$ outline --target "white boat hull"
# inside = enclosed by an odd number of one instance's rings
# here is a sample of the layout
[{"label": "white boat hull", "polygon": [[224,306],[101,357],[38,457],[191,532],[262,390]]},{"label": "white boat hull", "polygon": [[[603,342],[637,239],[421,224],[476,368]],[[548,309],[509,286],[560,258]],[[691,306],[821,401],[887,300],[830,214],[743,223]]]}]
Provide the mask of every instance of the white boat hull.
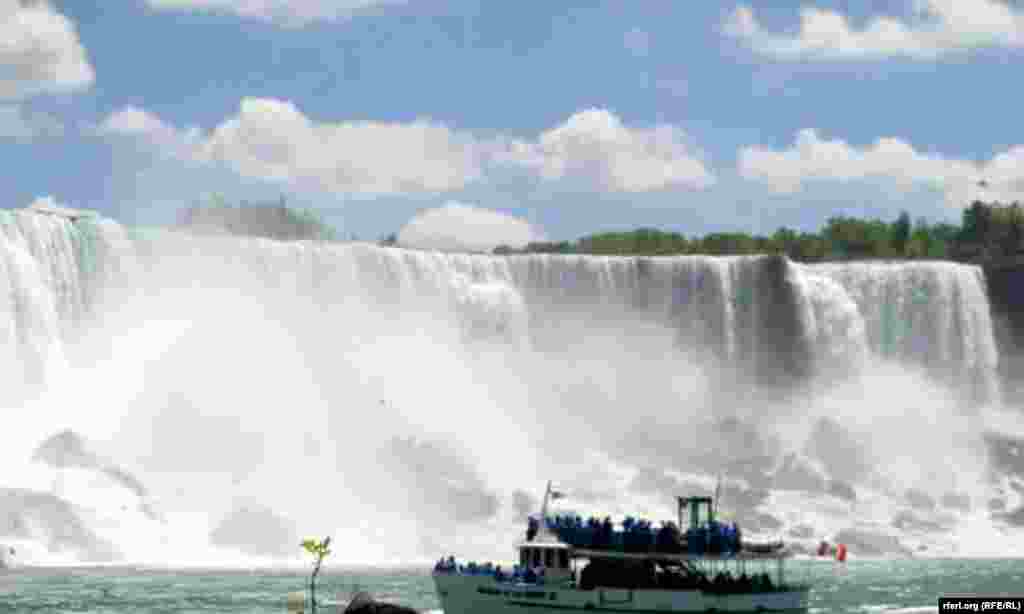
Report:
[{"label": "white boat hull", "polygon": [[624,613],[699,612],[807,612],[808,589],[762,593],[726,594],[706,593],[698,590],[618,589],[604,589],[582,590],[564,586],[500,583],[490,576],[460,574],[440,572],[433,575],[439,597],[445,614],[540,614],[551,613],[564,614],[571,610]]}]

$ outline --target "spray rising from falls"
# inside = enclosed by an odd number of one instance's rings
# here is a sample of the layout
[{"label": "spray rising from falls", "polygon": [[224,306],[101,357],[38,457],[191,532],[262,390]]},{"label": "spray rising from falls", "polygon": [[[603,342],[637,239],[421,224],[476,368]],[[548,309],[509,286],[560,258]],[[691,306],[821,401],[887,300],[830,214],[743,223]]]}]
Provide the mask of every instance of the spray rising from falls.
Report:
[{"label": "spray rising from falls", "polygon": [[[298,555],[298,534],[334,534],[354,562],[411,561],[454,550],[492,556],[517,538],[539,483],[556,477],[584,512],[670,514],[671,495],[708,488],[720,471],[729,478],[725,502],[751,532],[858,538],[865,551],[920,548],[948,553],[1015,521],[1017,418],[1000,411],[995,348],[983,278],[976,268],[943,263],[800,266],[779,257],[604,258],[539,256],[497,257],[431,253],[353,244],[272,241],[125,229],[108,220],[16,211],[2,218],[4,361],[13,382],[2,391],[10,420],[0,473],[0,542],[16,543],[27,561],[129,560],[176,564],[286,561]],[[70,523],[78,529],[70,539],[57,529]]]}]

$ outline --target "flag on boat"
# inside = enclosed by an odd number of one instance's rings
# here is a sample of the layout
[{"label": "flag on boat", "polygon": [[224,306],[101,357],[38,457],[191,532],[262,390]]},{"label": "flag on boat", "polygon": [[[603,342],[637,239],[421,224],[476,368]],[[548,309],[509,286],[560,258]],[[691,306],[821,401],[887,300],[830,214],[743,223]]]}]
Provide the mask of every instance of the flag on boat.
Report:
[{"label": "flag on boat", "polygon": [[836,550],[836,560],[841,563],[845,563],[847,556],[847,545],[840,543]]}]

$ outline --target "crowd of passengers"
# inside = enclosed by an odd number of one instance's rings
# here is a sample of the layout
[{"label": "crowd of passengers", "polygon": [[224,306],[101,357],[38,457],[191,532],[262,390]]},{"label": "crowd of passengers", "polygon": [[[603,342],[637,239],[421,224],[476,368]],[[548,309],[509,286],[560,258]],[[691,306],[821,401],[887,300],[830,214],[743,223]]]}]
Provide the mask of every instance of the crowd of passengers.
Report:
[{"label": "crowd of passengers", "polygon": [[[592,516],[585,523],[580,516],[554,516],[545,519],[547,527],[555,533],[561,541],[577,548],[610,549],[628,552],[656,552],[681,554],[684,550],[692,554],[719,553],[734,553],[740,551],[742,544],[742,532],[736,523],[710,522],[704,526],[688,530],[684,537],[674,522],[664,522],[659,529],[655,529],[650,521],[628,517],[623,522],[621,531],[616,530],[609,516],[602,521]],[[527,541],[531,541],[539,530],[539,520],[530,516],[526,534]]]},{"label": "crowd of passengers", "polygon": [[768,573],[757,574],[750,576],[744,573],[737,577],[732,576],[731,572],[718,573],[709,588],[701,588],[706,590],[730,593],[739,592],[769,592],[775,589]]},{"label": "crowd of passengers", "polygon": [[658,584],[659,588],[672,589],[698,589],[705,592],[716,593],[733,593],[770,592],[776,589],[767,573],[756,574],[748,576],[745,572],[737,577],[727,571],[717,573],[714,578],[710,579],[703,575],[683,578],[666,574],[661,576],[661,580]]},{"label": "crowd of passengers", "polygon": [[467,575],[493,576],[497,581],[520,582],[534,584],[544,584],[545,571],[543,566],[531,567],[525,567],[515,564],[510,572],[503,569],[501,565],[495,565],[490,562],[479,564],[472,560],[464,565],[456,563],[454,557],[450,556],[446,559],[442,558],[436,563],[434,568],[436,572],[455,573]]}]

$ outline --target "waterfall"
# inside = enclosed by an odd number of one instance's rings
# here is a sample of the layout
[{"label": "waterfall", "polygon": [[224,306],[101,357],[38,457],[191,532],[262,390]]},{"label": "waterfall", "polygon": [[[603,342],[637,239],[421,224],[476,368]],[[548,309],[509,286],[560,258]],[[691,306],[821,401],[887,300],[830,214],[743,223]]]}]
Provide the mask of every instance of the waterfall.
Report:
[{"label": "waterfall", "polygon": [[892,264],[862,263],[823,264],[800,267],[809,308],[805,317],[810,335],[816,339],[820,355],[847,355],[854,363],[865,360],[888,359],[929,369],[937,378],[954,378],[969,396],[982,403],[998,404],[1000,396],[997,377],[998,357],[983,273],[980,268],[945,262],[905,262]]},{"label": "waterfall", "polygon": [[[135,476],[148,487],[125,492],[124,479],[108,484],[120,503],[97,515],[95,530],[131,559],[140,534],[154,537],[147,547],[183,549],[165,557],[211,559],[209,540],[239,533],[231,519],[267,519],[276,534],[287,534],[288,519],[359,542],[374,534],[404,556],[436,547],[490,532],[506,539],[519,528],[511,519],[531,484],[557,473],[615,503],[632,499],[609,492],[647,482],[666,488],[683,487],[673,476],[730,466],[750,484],[771,488],[773,466],[783,454],[817,453],[822,485],[842,478],[897,500],[908,485],[949,489],[953,486],[915,469],[943,455],[922,444],[904,465],[883,462],[891,450],[881,419],[904,410],[879,408],[880,390],[861,383],[884,365],[906,391],[919,391],[936,437],[967,431],[979,441],[987,427],[974,409],[999,404],[998,358],[983,275],[977,267],[935,262],[799,265],[779,256],[710,257],[492,256],[417,251],[355,243],[299,242],[190,234],[168,229],[126,229],[109,219],[13,211],[0,216],[0,331],[7,409],[22,416],[4,452],[0,488],[17,489],[17,501],[40,501],[25,493],[49,491],[54,475],[28,462],[35,445],[67,428],[109,454],[104,476]],[[961,484],[987,480],[973,448],[953,456]],[[308,505],[310,479],[331,489],[323,505]],[[846,467],[828,455],[835,440],[857,457]],[[401,540],[380,532],[370,518],[404,527]],[[82,494],[91,510],[115,496]],[[451,519],[485,528],[455,532]],[[6,511],[31,520],[31,509]],[[115,529],[131,526],[130,538]]]}]

